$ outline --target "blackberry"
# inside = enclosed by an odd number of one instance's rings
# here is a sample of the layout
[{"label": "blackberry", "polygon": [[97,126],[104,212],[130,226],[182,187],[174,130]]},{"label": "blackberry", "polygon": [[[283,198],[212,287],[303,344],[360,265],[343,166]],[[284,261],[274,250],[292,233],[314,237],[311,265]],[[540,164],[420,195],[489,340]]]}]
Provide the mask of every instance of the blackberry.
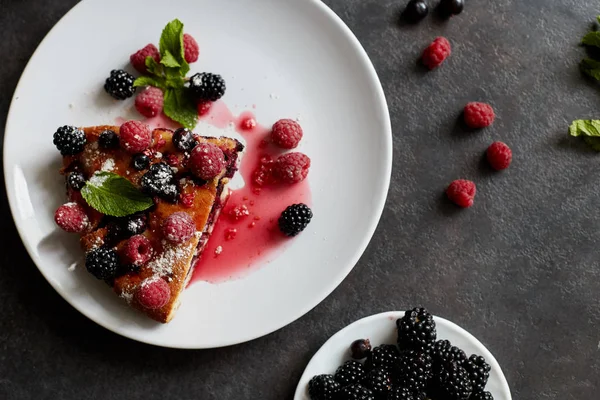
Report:
[{"label": "blackberry", "polygon": [[87,270],[98,279],[107,280],[113,279],[117,272],[119,266],[118,261],[118,256],[115,250],[104,247],[100,247],[91,251],[86,254],[85,265]]},{"label": "blackberry", "polygon": [[491,367],[486,361],[484,357],[473,354],[469,358],[464,365],[464,369],[465,368],[469,376],[474,392],[479,392],[484,390],[488,380]]},{"label": "blackberry", "polygon": [[115,148],[119,146],[119,137],[113,130],[107,129],[100,134],[98,139],[98,143],[101,148],[108,149]]},{"label": "blackberry", "polygon": [[67,176],[67,183],[69,187],[76,191],[78,191],[82,189],[86,182],[86,180],[84,176],[81,172],[75,171],[70,173]]},{"label": "blackberry", "polygon": [[189,87],[195,99],[201,101],[216,101],[222,97],[225,94],[226,86],[224,79],[218,74],[206,73],[198,73],[190,77],[189,82]]},{"label": "blackberry", "polygon": [[425,308],[414,308],[414,309],[406,311],[404,316],[396,321],[398,332],[398,346],[402,349],[409,349],[428,350],[434,343],[436,339],[436,326],[432,316]]},{"label": "blackberry", "polygon": [[121,264],[117,269],[115,277],[119,277],[131,273],[138,274],[141,270],[140,266],[133,264]]},{"label": "blackberry", "polygon": [[464,400],[468,399],[472,392],[472,385],[466,370],[455,362],[446,362],[440,366],[436,366],[434,373],[433,392],[437,394],[434,398],[439,397],[450,400]]},{"label": "blackberry", "polygon": [[178,196],[178,188],[174,183],[174,171],[165,163],[161,162],[150,166],[149,170],[143,175],[140,182],[143,191],[150,195],[157,195],[169,201],[175,201]]},{"label": "blackberry", "polygon": [[442,0],[439,5],[441,13],[446,17],[459,14],[463,11],[464,7],[464,0]]},{"label": "blackberry", "polygon": [[429,8],[427,4],[424,0],[411,0],[407,5],[403,15],[406,19],[412,22],[417,22],[421,20],[426,17],[429,11]]},{"label": "blackberry", "polygon": [[305,229],[310,222],[313,216],[311,209],[306,204],[294,204],[287,207],[282,213],[278,221],[279,229],[287,236],[296,236]]},{"label": "blackberry", "polygon": [[400,387],[394,387],[388,394],[386,398],[386,400],[418,400],[418,397],[414,395],[412,391],[406,388]]},{"label": "blackberry", "polygon": [[53,134],[53,142],[54,144],[63,156],[70,155],[74,155],[82,152],[86,143],[86,137],[84,131],[73,126],[62,126]]},{"label": "blackberry", "polygon": [[369,370],[380,367],[390,370],[394,369],[400,357],[400,354],[396,346],[393,345],[383,344],[372,349],[372,350],[368,357],[366,362],[366,366]]},{"label": "blackberry", "polygon": [[339,400],[375,400],[375,397],[372,391],[359,384],[348,386],[341,389],[337,398]]},{"label": "blackberry", "polygon": [[139,171],[141,171],[149,168],[150,164],[150,158],[146,155],[142,153],[137,153],[139,154],[135,154],[132,158],[132,164],[133,168]]},{"label": "blackberry", "polygon": [[373,392],[377,398],[385,397],[388,392],[392,389],[392,384],[390,372],[388,370],[381,368],[376,368],[371,371],[364,379],[362,384]]},{"label": "blackberry", "polygon": [[146,215],[133,215],[128,217],[118,218],[111,220],[107,227],[107,237],[106,239],[108,243],[116,243],[135,235],[142,234],[146,229]]},{"label": "blackberry", "polygon": [[197,142],[192,133],[189,129],[183,128],[179,128],[174,132],[172,140],[174,145],[179,151],[184,152],[189,152],[196,146]]},{"label": "blackberry", "polygon": [[369,339],[358,339],[351,344],[350,349],[351,357],[358,360],[366,358],[369,354],[372,348]]},{"label": "blackberry", "polygon": [[340,384],[334,380],[334,376],[324,374],[315,376],[309,381],[308,388],[309,394],[312,400],[330,400],[334,399],[336,394],[340,391]]},{"label": "blackberry", "polygon": [[469,399],[470,400],[494,400],[494,399],[491,393],[487,391],[483,392],[474,392]]},{"label": "blackberry", "polygon": [[433,346],[431,354],[433,359],[434,363],[441,363],[449,361],[453,361],[462,366],[467,359],[465,352],[457,347],[452,345],[449,340],[438,340]]},{"label": "blackberry", "polygon": [[109,77],[105,80],[104,90],[114,98],[120,100],[124,100],[134,95],[136,89],[133,85],[135,79],[134,76],[123,70],[112,70]]},{"label": "blackberry", "polygon": [[334,376],[335,380],[343,386],[348,386],[353,384],[358,383],[365,377],[365,370],[362,364],[359,362],[351,360],[345,363],[338,368]]},{"label": "blackberry", "polygon": [[398,386],[407,388],[413,391],[418,392],[423,391],[428,384],[432,376],[433,368],[433,364],[431,356],[427,352],[411,350],[409,350],[402,353],[395,372],[395,382]]}]

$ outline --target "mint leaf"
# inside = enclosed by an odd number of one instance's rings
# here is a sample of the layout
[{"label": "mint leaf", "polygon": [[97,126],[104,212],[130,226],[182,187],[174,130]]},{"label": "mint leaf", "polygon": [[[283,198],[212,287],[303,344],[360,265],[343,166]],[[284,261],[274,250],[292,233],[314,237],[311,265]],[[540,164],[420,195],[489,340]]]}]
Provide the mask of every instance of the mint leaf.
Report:
[{"label": "mint leaf", "polygon": [[148,72],[154,75],[161,77],[163,76],[163,67],[153,58],[149,56],[148,56],[145,61],[146,69],[147,67]]},{"label": "mint leaf", "polygon": [[590,32],[584,36],[582,40],[582,44],[590,46],[600,47],[600,32],[594,31],[595,32]]},{"label": "mint leaf", "polygon": [[196,106],[184,88],[168,88],[165,92],[163,110],[166,116],[179,123],[183,126],[189,129],[193,129],[196,125],[198,116],[198,112]]},{"label": "mint leaf", "polygon": [[586,58],[581,61],[580,66],[581,69],[584,73],[597,80],[600,80],[600,62],[592,59],[590,58]]},{"label": "mint leaf", "polygon": [[133,214],[147,209],[153,206],[153,201],[151,197],[145,195],[139,190],[128,180],[116,174],[109,172],[102,171],[96,172],[81,190],[81,195],[91,207],[104,214],[110,216],[121,217]]},{"label": "mint leaf", "polygon": [[580,136],[596,137],[600,137],[600,120],[574,120],[569,129],[570,135],[575,137]]},{"label": "mint leaf", "polygon": [[139,76],[134,82],[133,86],[135,87],[152,86],[160,88],[164,90],[166,87],[167,83],[164,78],[157,77],[151,76]]},{"label": "mint leaf", "polygon": [[178,68],[182,66],[179,63],[171,53],[169,50],[166,50],[164,55],[162,56],[161,57],[161,64],[167,67],[174,68]]}]

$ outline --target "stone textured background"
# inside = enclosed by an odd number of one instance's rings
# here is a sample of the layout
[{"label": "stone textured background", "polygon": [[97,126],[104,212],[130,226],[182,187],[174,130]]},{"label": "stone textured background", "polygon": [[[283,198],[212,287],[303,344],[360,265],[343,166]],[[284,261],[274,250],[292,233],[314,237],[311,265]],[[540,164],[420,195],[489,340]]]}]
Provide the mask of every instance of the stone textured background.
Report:
[{"label": "stone textured background", "polygon": [[[422,305],[470,330],[493,352],[504,369],[515,399],[597,399],[600,380],[600,206],[600,156],[566,135],[568,123],[575,118],[600,118],[600,86],[581,77],[576,65],[584,53],[577,43],[600,10],[596,0],[467,0],[465,13],[446,23],[431,16],[417,26],[399,26],[396,18],[406,0],[325,0],[358,36],[378,71],[388,99],[394,130],[394,168],[387,206],[375,237],[355,269],[336,291],[305,317],[266,337],[234,347],[204,351],[181,351],[152,347],[117,336],[83,317],[56,294],[29,259],[14,228],[4,191],[0,197],[2,241],[0,255],[0,399],[66,399],[291,399],[297,382],[310,357],[328,337],[352,321],[377,312]],[[0,125],[3,129],[11,97],[23,68],[40,40],[77,0],[0,0],[0,55]],[[477,133],[465,132],[457,122],[462,106],[473,99],[492,102],[499,117],[493,127]],[[447,36],[453,44],[453,55],[441,69],[428,74],[415,64],[423,48],[437,35]],[[476,179],[479,188],[474,208],[461,212],[445,201],[442,192],[451,180],[461,177]],[[514,165],[504,173],[492,173],[482,160],[483,151],[492,140],[503,140],[513,147]]]}]

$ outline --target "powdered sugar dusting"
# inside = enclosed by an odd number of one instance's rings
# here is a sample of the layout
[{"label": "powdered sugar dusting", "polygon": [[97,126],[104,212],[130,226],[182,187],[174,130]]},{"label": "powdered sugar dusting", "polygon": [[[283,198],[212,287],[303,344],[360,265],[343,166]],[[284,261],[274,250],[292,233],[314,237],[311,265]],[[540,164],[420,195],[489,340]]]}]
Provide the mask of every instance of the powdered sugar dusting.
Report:
[{"label": "powdered sugar dusting", "polygon": [[110,158],[106,160],[105,160],[101,168],[102,171],[112,171],[115,167],[115,163],[114,159]]},{"label": "powdered sugar dusting", "polygon": [[120,295],[121,299],[122,298],[129,304],[132,302],[133,298],[133,293],[123,290]]},{"label": "powdered sugar dusting", "polygon": [[190,256],[191,249],[191,245],[177,246],[166,244],[163,253],[157,258],[149,262],[147,265],[153,272],[156,277],[165,277],[171,275],[173,272],[173,267],[176,262],[181,259]]},{"label": "powdered sugar dusting", "polygon": [[88,182],[90,184],[94,186],[98,187],[104,184],[104,183],[108,178],[110,176],[106,175],[100,175],[96,173],[96,174],[93,175]]}]

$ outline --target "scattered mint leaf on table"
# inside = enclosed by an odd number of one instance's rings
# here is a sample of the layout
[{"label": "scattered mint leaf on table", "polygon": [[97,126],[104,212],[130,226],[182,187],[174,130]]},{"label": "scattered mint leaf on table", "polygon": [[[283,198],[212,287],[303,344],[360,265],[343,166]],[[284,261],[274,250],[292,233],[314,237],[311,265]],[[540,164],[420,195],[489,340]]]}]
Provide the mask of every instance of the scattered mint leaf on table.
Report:
[{"label": "scattered mint leaf on table", "polygon": [[153,200],[138,189],[128,180],[114,173],[101,171],[103,172],[96,172],[81,190],[81,195],[90,206],[100,212],[106,215],[118,217],[124,217],[147,209],[153,206]]},{"label": "scattered mint leaf on table", "polygon": [[576,137],[581,136],[596,137],[600,137],[600,120],[575,120],[571,125],[569,129],[570,135]]},{"label": "scattered mint leaf on table", "polygon": [[592,31],[594,32],[590,32],[584,36],[582,40],[582,44],[590,46],[600,47],[600,32],[596,31]]},{"label": "scattered mint leaf on table", "polygon": [[590,58],[586,58],[581,61],[580,66],[581,70],[587,75],[597,80],[600,80],[600,62]]}]

